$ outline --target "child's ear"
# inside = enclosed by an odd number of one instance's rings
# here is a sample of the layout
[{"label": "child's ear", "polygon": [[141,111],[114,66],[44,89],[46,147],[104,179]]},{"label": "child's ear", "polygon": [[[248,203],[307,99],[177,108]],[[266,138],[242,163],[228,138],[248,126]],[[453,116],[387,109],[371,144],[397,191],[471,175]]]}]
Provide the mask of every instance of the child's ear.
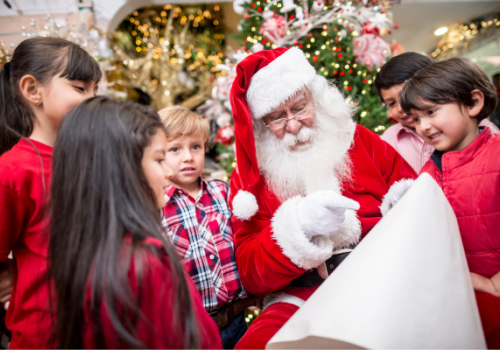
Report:
[{"label": "child's ear", "polygon": [[480,90],[476,89],[471,92],[471,94],[473,105],[466,108],[468,108],[469,115],[474,118],[477,117],[482,110],[484,106],[484,95]]},{"label": "child's ear", "polygon": [[37,105],[42,101],[42,95],[40,90],[41,86],[39,82],[31,75],[25,75],[20,79],[19,86],[21,92],[24,98],[32,104]]}]

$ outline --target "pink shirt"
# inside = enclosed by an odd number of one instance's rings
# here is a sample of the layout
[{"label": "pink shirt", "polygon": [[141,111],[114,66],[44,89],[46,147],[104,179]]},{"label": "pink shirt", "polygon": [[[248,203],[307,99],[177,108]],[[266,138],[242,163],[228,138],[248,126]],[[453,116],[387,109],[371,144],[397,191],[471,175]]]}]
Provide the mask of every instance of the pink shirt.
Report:
[{"label": "pink shirt", "polygon": [[[381,138],[388,143],[410,164],[417,174],[418,174],[423,166],[430,157],[430,156],[434,151],[434,147],[431,145],[426,143],[417,135],[415,131],[398,123],[388,128],[383,134]],[[478,125],[481,126],[489,127],[492,133],[496,134],[500,134],[500,130],[491,122],[487,119],[485,119]]]}]

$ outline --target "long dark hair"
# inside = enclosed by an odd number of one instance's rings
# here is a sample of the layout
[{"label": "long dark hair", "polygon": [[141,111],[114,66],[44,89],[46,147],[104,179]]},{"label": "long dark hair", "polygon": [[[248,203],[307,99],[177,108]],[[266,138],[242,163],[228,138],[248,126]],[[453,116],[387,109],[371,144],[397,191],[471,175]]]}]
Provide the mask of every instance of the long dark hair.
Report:
[{"label": "long dark hair", "polygon": [[[137,317],[141,317],[140,309],[141,299],[134,297],[127,278],[132,258],[139,267],[146,249],[158,256],[165,253],[140,243],[150,236],[160,240],[170,261],[170,268],[175,287],[174,319],[179,321],[178,334],[184,334],[184,347],[189,348],[198,346],[198,328],[187,282],[184,276],[182,267],[172,243],[163,237],[159,212],[153,192],[147,181],[141,165],[144,148],[150,143],[151,137],[163,128],[158,113],[133,103],[116,101],[105,97],[96,97],[85,101],[67,114],[61,125],[54,150],[51,195],[50,243],[49,248],[50,272],[56,292],[56,343],[61,348],[82,348],[83,342],[84,308],[83,302],[90,283],[92,296],[90,313],[93,319],[96,344],[98,348],[105,347],[105,340],[99,323],[103,305],[118,337],[125,345],[133,348],[146,347],[137,337],[134,327]],[[130,249],[124,254],[124,236],[131,237]],[[137,269],[138,281],[141,281],[141,272]]]},{"label": "long dark hair", "polygon": [[98,64],[86,51],[76,44],[61,38],[43,37],[37,37],[22,41],[14,51],[11,61],[5,64],[0,71],[0,155],[11,149],[22,137],[28,137],[32,134],[35,118],[32,109],[22,96],[19,86],[20,79],[26,75],[31,75],[39,82],[44,84],[60,72],[60,76],[70,80],[92,81],[99,82],[102,74]]}]

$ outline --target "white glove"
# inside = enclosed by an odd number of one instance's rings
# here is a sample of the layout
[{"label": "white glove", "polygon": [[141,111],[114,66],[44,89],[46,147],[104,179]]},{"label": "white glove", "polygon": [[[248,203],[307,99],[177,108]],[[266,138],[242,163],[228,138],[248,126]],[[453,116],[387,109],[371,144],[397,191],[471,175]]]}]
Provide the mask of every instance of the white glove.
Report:
[{"label": "white glove", "polygon": [[296,208],[299,222],[303,231],[309,239],[314,236],[329,236],[339,231],[345,219],[345,212],[347,209],[358,210],[360,206],[358,202],[342,196],[333,191],[318,191],[306,196],[297,203]]},{"label": "white glove", "polygon": [[402,183],[402,186],[395,188],[395,192],[394,193],[390,199],[391,208],[395,206],[398,201],[400,200],[413,184],[413,181],[406,181]]}]

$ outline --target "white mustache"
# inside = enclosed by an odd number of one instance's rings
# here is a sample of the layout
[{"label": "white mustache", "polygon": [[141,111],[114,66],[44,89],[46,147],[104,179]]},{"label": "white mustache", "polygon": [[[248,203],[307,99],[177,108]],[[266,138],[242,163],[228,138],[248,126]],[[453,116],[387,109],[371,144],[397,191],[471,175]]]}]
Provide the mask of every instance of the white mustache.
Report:
[{"label": "white mustache", "polygon": [[314,133],[310,128],[303,126],[297,134],[285,133],[285,135],[281,141],[282,145],[287,146],[285,147],[292,148],[296,144],[302,142],[309,142],[312,137]]}]

